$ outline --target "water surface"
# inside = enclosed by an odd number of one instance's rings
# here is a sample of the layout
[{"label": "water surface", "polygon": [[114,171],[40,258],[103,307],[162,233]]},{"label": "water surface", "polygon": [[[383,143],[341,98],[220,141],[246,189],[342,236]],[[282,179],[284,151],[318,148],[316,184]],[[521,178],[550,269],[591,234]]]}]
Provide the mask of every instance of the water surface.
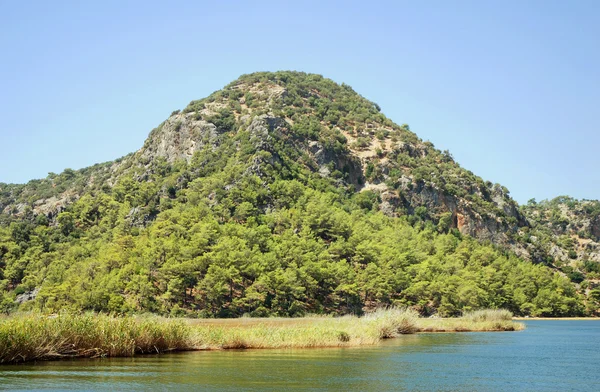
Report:
[{"label": "water surface", "polygon": [[527,330],[519,332],[422,334],[403,336],[373,347],[334,349],[268,350],[196,352],[126,358],[57,361],[22,365],[0,366],[0,389],[21,390],[93,390],[97,391],[186,390],[270,390],[274,391],[293,390],[393,391],[413,390],[420,391],[600,391],[600,321],[536,321],[527,321]]}]

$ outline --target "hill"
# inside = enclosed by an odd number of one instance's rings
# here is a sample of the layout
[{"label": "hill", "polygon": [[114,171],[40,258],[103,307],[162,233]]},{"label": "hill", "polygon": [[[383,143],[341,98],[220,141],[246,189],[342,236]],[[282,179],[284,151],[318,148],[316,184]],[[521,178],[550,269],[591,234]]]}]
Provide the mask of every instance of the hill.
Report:
[{"label": "hill", "polygon": [[[148,311],[193,316],[298,315],[309,313],[359,313],[374,306],[410,305],[424,314],[452,315],[482,307],[503,307],[523,315],[577,315],[597,311],[592,279],[578,278],[579,263],[565,272],[551,246],[566,234],[545,226],[542,205],[519,207],[505,187],[485,181],[459,166],[449,154],[418,138],[407,125],[397,125],[383,115],[378,105],[365,99],[348,87],[317,75],[293,72],[247,74],[222,89],[177,111],[151,132],[141,150],[120,159],[77,171],[71,170],[23,185],[0,184],[0,288],[4,310],[39,308],[49,312],[67,308],[122,312]],[[595,233],[595,220],[570,227]],[[586,252],[575,253],[571,260],[583,261]]]}]

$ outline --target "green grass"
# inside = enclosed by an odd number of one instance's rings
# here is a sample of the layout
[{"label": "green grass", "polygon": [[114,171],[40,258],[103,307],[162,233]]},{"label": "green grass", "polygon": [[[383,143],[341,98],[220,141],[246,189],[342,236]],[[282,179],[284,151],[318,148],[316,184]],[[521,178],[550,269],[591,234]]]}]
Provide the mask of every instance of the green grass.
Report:
[{"label": "green grass", "polygon": [[416,312],[406,309],[391,308],[378,310],[364,316],[285,318],[251,319],[253,318],[193,320],[130,316],[116,317],[106,315],[86,314],[82,315],[64,314],[49,317],[37,314],[17,315],[0,319],[0,363],[9,363],[75,357],[125,357],[140,354],[190,350],[294,348],[330,347],[373,345],[384,339],[419,332],[502,331],[512,331],[524,328],[523,324],[513,322],[509,311],[477,311],[455,319],[421,319]]}]

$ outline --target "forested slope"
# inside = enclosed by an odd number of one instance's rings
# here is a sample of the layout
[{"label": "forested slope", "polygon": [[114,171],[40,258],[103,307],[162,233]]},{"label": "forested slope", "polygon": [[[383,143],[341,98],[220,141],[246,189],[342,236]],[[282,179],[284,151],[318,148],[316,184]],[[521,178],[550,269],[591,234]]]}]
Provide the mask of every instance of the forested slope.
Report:
[{"label": "forested slope", "polygon": [[113,162],[78,171],[69,171],[23,185],[0,185],[0,296],[3,310],[38,308],[52,313],[64,308],[121,312],[148,311],[189,316],[298,315],[309,313],[358,313],[377,306],[408,305],[425,314],[454,315],[466,310],[484,307],[505,307],[520,315],[576,315],[595,311],[598,304],[568,277],[548,267],[552,262],[531,257],[536,242],[524,239],[533,227],[503,186],[486,182],[458,165],[448,152],[441,152],[412,133],[407,125],[398,126],[385,117],[377,105],[356,94],[351,88],[316,75],[293,72],[247,74],[216,93],[174,113],[154,130],[139,151]]}]

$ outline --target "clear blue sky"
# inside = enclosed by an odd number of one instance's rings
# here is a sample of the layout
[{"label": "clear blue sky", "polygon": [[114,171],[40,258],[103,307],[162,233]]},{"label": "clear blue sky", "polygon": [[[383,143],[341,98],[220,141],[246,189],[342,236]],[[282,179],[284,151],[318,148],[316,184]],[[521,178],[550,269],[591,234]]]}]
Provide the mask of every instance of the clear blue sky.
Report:
[{"label": "clear blue sky", "polygon": [[439,1],[279,2],[192,1],[188,2],[118,1],[0,1],[0,182],[23,182],[68,168],[76,169],[122,156],[140,148],[149,132],[172,112],[222,87],[244,73],[268,70],[297,70],[317,73],[352,86],[356,91],[379,104],[385,114],[397,123],[408,123],[421,138],[432,141],[439,149],[449,149],[460,164],[488,180],[506,185],[518,202],[567,194],[580,198],[600,199],[600,1]]}]

